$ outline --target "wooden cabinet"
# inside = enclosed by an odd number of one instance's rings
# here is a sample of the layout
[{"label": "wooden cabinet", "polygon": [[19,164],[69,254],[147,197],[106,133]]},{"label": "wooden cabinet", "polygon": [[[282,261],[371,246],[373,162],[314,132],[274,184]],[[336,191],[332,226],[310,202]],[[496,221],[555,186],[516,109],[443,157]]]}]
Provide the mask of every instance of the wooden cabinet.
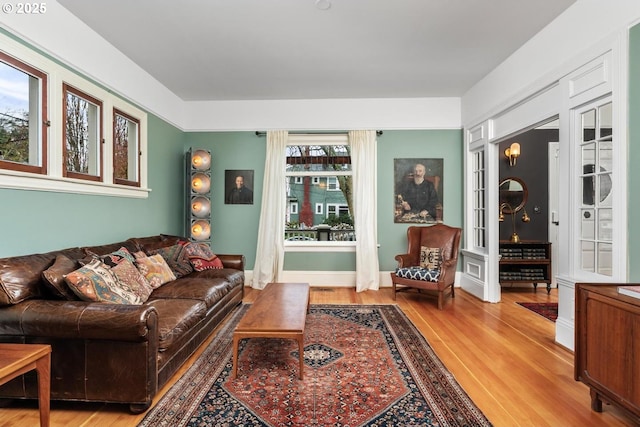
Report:
[{"label": "wooden cabinet", "polygon": [[640,299],[619,294],[616,285],[609,284],[604,285],[578,283],[576,287],[575,364],[575,379],[589,385],[591,392],[591,406],[594,411],[601,412],[603,400],[627,410],[636,424],[640,425]]},{"label": "wooden cabinet", "polygon": [[547,291],[549,294],[551,287],[552,270],[551,257],[551,243],[547,242],[527,241],[523,241],[516,243],[501,240],[499,248],[500,259],[499,266],[499,280],[500,284],[518,284],[533,283],[535,289],[537,290],[538,283],[546,283]]}]

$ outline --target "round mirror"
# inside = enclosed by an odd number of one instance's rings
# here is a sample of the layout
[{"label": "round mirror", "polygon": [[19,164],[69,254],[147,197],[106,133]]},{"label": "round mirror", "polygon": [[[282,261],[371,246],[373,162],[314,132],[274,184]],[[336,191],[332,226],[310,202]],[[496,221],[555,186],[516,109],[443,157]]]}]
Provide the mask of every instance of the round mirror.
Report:
[{"label": "round mirror", "polygon": [[527,187],[522,179],[515,177],[510,177],[501,181],[499,185],[499,198],[500,208],[503,213],[509,214],[517,212],[526,204],[528,195]]}]

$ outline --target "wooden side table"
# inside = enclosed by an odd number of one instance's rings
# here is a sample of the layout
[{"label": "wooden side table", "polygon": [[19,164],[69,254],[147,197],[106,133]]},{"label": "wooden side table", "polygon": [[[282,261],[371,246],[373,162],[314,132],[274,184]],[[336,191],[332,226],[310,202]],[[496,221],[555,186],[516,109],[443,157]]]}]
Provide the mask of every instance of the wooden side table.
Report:
[{"label": "wooden side table", "polygon": [[48,427],[50,419],[50,380],[51,346],[40,344],[0,344],[0,385],[28,372],[35,369],[37,373],[38,381],[38,395],[41,427]]}]

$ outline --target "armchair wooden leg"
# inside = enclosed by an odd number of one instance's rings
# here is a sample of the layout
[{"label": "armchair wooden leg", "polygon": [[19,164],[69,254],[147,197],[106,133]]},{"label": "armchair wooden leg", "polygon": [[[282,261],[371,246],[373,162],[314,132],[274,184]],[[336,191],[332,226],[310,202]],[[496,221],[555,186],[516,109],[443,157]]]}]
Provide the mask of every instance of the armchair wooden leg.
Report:
[{"label": "armchair wooden leg", "polygon": [[438,294],[438,309],[441,310],[443,309],[444,291],[439,291]]},{"label": "armchair wooden leg", "polygon": [[455,287],[453,283],[451,286],[451,297],[454,298],[455,298]]},{"label": "armchair wooden leg", "polygon": [[393,300],[396,301],[396,286],[395,282],[392,283],[393,293]]}]

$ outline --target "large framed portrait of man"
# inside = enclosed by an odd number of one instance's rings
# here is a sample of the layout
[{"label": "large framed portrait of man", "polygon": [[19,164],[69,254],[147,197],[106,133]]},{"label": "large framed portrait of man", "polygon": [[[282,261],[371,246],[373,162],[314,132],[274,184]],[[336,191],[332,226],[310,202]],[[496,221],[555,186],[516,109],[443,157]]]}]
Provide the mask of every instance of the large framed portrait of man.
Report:
[{"label": "large framed portrait of man", "polygon": [[254,172],[253,170],[225,170],[225,204],[253,204]]},{"label": "large framed portrait of man", "polygon": [[403,159],[394,159],[394,223],[416,223],[425,224],[442,222],[443,214],[443,159],[415,158],[407,158]]}]

